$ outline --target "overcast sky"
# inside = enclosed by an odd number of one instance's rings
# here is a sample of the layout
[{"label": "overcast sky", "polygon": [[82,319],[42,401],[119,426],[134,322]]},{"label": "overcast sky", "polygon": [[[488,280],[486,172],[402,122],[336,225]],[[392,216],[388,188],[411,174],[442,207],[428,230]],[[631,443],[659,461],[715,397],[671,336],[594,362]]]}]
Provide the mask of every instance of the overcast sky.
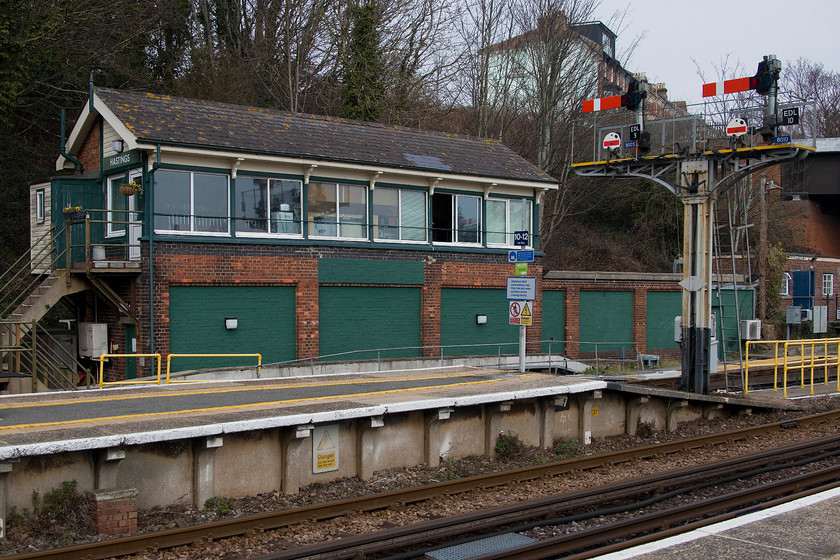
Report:
[{"label": "overcast sky", "polygon": [[707,0],[703,1],[667,0],[602,0],[593,18],[607,23],[614,12],[631,6],[623,30],[609,27],[618,34],[616,49],[619,54],[642,32],[646,32],[626,67],[633,72],[646,72],[650,83],[666,82],[669,100],[684,100],[694,104],[702,101],[702,80],[692,59],[698,63],[708,82],[719,80],[717,70],[729,54],[728,67],[733,68],[739,61],[743,74],[734,77],[752,76],[764,55],[773,54],[782,61],[782,74],[788,65],[801,57],[822,64],[827,71],[840,71],[840,0],[799,0],[794,2],[778,0]]}]

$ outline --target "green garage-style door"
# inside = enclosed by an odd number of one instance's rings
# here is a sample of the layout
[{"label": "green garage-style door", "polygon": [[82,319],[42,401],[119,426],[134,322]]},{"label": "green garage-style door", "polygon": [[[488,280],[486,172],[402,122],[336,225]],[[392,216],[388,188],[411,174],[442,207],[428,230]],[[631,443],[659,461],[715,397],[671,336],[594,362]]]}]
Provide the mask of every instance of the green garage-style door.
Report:
[{"label": "green garage-style door", "polygon": [[319,292],[320,355],[327,360],[353,360],[377,358],[377,352],[358,352],[362,350],[393,348],[398,350],[383,351],[378,355],[383,358],[415,357],[420,355],[421,337],[421,287],[391,287],[369,286],[365,287],[321,286]]},{"label": "green garage-style door", "polygon": [[628,350],[632,350],[633,332],[633,293],[628,291],[580,291],[580,352],[595,352],[597,343],[597,351],[613,351],[623,347]]},{"label": "green garage-style door", "polygon": [[679,344],[674,339],[675,318],[682,315],[682,292],[648,291],[647,296],[646,323],[646,345],[648,349],[667,349],[678,348]]},{"label": "green garage-style door", "polygon": [[[565,346],[563,342],[565,339],[565,291],[555,291],[543,290],[542,295],[542,352],[561,353],[565,351]],[[552,339],[560,342],[548,342]]]},{"label": "green garage-style door", "polygon": [[[458,355],[496,355],[499,351],[499,343],[504,343],[501,347],[501,354],[514,354],[518,353],[519,326],[509,325],[509,308],[505,289],[487,289],[443,288],[441,292],[441,345],[445,346],[442,353],[447,356]],[[487,323],[479,325],[476,320],[476,315],[487,315]]]},{"label": "green garage-style door", "polygon": [[[169,295],[170,333],[170,353],[228,354],[233,353],[261,353],[263,363],[271,363],[295,359],[295,287],[254,287],[238,286],[232,287],[178,286],[171,287]],[[173,371],[226,366],[256,364],[255,358],[174,358],[172,362]],[[225,326],[225,318],[236,318],[237,328],[229,331]]]}]

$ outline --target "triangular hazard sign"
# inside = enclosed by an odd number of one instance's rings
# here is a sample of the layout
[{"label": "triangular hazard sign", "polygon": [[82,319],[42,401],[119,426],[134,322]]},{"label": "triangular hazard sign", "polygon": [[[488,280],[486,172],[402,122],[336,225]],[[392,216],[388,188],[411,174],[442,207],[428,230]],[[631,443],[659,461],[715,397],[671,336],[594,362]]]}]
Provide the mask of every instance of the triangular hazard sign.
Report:
[{"label": "triangular hazard sign", "polygon": [[530,317],[531,315],[530,307],[528,303],[526,302],[523,307],[523,309],[521,313],[521,316],[526,317]]},{"label": "triangular hazard sign", "polygon": [[332,440],[331,436],[330,436],[328,431],[324,431],[323,436],[318,446],[318,450],[330,449],[334,449],[335,445]]}]

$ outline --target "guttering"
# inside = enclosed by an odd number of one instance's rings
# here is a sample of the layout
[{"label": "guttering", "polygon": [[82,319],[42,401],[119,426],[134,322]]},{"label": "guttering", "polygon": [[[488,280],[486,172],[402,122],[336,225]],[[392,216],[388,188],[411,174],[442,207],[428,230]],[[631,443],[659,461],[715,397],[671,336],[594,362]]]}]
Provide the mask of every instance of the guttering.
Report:
[{"label": "guttering", "polygon": [[66,138],[65,134],[66,118],[66,109],[62,108],[61,111],[60,125],[61,129],[60,140],[60,155],[69,161],[74,164],[76,170],[81,173],[83,171],[83,167],[80,161],[67,153],[66,150]]},{"label": "guttering", "polygon": [[137,141],[137,148],[150,151],[157,149],[159,153],[162,145],[167,152],[181,154],[219,157],[220,158],[242,158],[245,153],[245,162],[249,159],[291,165],[313,165],[320,169],[347,169],[371,174],[388,172],[416,177],[429,181],[440,180],[444,177],[450,181],[477,183],[483,185],[495,184],[499,187],[510,187],[555,190],[559,188],[559,184],[553,180],[512,179],[501,177],[485,176],[439,170],[419,170],[415,168],[382,164],[364,164],[335,160],[298,156],[281,156],[264,153],[192,147],[172,144],[150,144]]}]

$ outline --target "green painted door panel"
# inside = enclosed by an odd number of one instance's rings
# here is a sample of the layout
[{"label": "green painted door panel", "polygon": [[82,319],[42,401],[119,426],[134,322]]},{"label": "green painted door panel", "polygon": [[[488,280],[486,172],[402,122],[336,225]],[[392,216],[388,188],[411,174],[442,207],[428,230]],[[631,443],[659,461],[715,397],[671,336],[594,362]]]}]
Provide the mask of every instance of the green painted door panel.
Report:
[{"label": "green painted door panel", "polygon": [[594,352],[597,345],[597,351],[613,351],[623,347],[629,350],[632,349],[633,335],[633,293],[628,291],[580,291],[580,352]]},{"label": "green painted door panel", "polygon": [[[542,352],[561,353],[565,351],[565,346],[563,342],[565,339],[565,291],[553,291],[543,290],[542,295]],[[551,339],[561,342],[547,342]]]},{"label": "green painted door panel", "polygon": [[[218,287],[212,286],[176,286],[170,288],[169,296],[170,332],[170,352],[210,354],[261,353],[263,363],[271,363],[295,359],[295,287],[249,286]],[[256,359],[248,357],[233,358],[174,358],[172,362],[173,371],[240,365],[256,365]],[[225,318],[237,318],[236,330],[225,330]]]},{"label": "green painted door panel", "polygon": [[[496,355],[501,347],[501,354],[518,354],[519,326],[509,324],[509,303],[504,289],[443,288],[441,292],[441,345],[445,346],[442,351],[443,355]],[[486,324],[478,325],[475,318],[479,314],[488,316]]]},{"label": "green painted door panel", "polygon": [[[420,324],[421,316],[421,289],[417,287],[374,287],[320,286],[319,291],[319,354],[329,360],[353,360],[383,358],[411,357],[420,356],[421,334]],[[383,349],[396,348],[380,352],[358,352],[362,350]]]},{"label": "green painted door panel", "polygon": [[678,348],[679,344],[674,339],[674,319],[682,314],[682,292],[647,291],[646,325],[646,345],[648,349],[661,349]]}]

